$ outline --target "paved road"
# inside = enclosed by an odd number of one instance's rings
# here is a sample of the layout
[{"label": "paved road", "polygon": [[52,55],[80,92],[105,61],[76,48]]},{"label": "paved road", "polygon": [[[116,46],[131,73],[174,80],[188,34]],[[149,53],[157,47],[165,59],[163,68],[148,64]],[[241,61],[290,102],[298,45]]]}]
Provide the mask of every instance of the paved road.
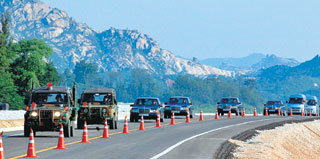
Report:
[{"label": "paved road", "polygon": [[[82,130],[75,130],[75,137],[69,138],[65,138],[67,150],[59,150],[53,149],[56,147],[58,139],[58,132],[38,132],[35,141],[37,155],[41,158],[104,158],[118,158],[116,159],[138,158],[142,159],[149,158],[193,158],[212,158],[217,148],[225,141],[237,134],[249,129],[274,122],[286,120],[292,118],[309,118],[300,116],[292,117],[279,117],[275,116],[263,117],[236,117],[234,116],[230,119],[223,117],[219,120],[214,120],[212,116],[205,116],[205,121],[199,122],[197,117],[190,123],[185,123],[185,117],[177,117],[176,121],[177,125],[173,126],[169,125],[170,119],[165,120],[162,124],[163,128],[158,128],[154,127],[156,123],[154,120],[145,120],[146,131],[138,131],[139,123],[129,123],[130,134],[122,134],[123,121],[118,130],[109,130],[111,138],[105,139],[101,138],[103,125],[90,125],[88,130],[90,141],[88,144],[79,143],[82,136]],[[20,158],[26,156],[28,138],[23,137],[22,131],[5,133],[3,138],[5,155],[6,158]],[[101,127],[101,131],[97,131],[96,126]]]}]

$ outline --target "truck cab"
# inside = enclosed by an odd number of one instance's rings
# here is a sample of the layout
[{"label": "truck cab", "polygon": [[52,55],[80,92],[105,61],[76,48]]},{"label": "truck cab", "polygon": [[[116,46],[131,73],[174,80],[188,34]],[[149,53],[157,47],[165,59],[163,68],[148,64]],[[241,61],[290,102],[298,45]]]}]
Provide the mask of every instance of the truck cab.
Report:
[{"label": "truck cab", "polygon": [[221,99],[220,102],[217,102],[218,106],[218,114],[223,116],[225,114],[223,113],[228,113],[229,111],[230,109],[231,111],[231,113],[235,113],[236,116],[241,115],[242,115],[243,111],[243,107],[244,108],[241,103],[239,99],[240,98],[234,97],[225,97]]},{"label": "truck cab", "polygon": [[291,109],[293,114],[299,114],[304,113],[304,111],[307,101],[306,96],[302,94],[294,94],[289,97],[289,101],[286,101],[287,105],[287,112],[289,116],[290,111]]},{"label": "truck cab", "polygon": [[305,109],[306,110],[306,114],[309,115],[311,111],[311,115],[316,116],[318,114],[318,110],[319,106],[317,97],[315,96],[307,96],[307,101]]},{"label": "truck cab", "polygon": [[168,102],[165,103],[164,113],[164,117],[167,118],[171,118],[172,114],[173,111],[175,116],[186,116],[187,114],[187,110],[189,110],[190,116],[190,118],[193,118],[194,116],[194,107],[189,97],[179,96],[174,96],[170,98]]},{"label": "truck cab", "polygon": [[142,115],[144,119],[157,119],[157,113],[160,113],[160,121],[163,122],[164,118],[164,114],[163,107],[159,99],[160,98],[152,97],[140,97],[138,98],[137,98],[134,104],[130,105],[132,107],[130,111],[130,122],[138,122]]},{"label": "truck cab", "polygon": [[73,132],[74,128],[73,123],[76,119],[76,113],[77,109],[75,107],[75,96],[74,98],[75,90],[75,84],[72,91],[67,87],[63,87],[53,86],[50,82],[47,87],[39,87],[32,90],[28,104],[26,108],[26,112],[24,116],[24,136],[28,137],[30,133],[30,128],[32,128],[35,134],[40,131],[59,131],[61,123],[63,126],[64,132],[64,136],[67,137],[73,136]]},{"label": "truck cab", "polygon": [[117,108],[118,110],[117,103],[116,94],[114,89],[106,88],[91,88],[84,91],[83,92],[81,96],[81,99],[78,100],[79,106],[77,125],[78,129],[83,129],[84,125],[84,121],[86,121],[88,125],[91,124],[104,124],[105,120],[106,119],[111,130],[112,129],[117,129],[118,113]]},{"label": "truck cab", "polygon": [[264,110],[267,110],[268,114],[278,114],[279,110],[280,111],[280,115],[285,116],[286,114],[285,106],[282,101],[279,101],[276,100],[272,101],[267,101],[265,105],[264,103],[264,108],[263,115],[267,115],[265,113],[267,112]]}]

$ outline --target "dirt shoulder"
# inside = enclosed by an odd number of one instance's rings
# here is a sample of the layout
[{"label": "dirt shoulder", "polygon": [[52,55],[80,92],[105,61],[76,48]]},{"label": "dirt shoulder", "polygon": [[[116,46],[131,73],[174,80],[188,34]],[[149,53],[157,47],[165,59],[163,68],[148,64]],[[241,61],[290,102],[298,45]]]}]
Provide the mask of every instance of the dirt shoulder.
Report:
[{"label": "dirt shoulder", "polygon": [[18,119],[14,120],[0,120],[0,127],[1,129],[15,127],[20,127],[24,125],[24,119]]},{"label": "dirt shoulder", "polygon": [[[284,145],[292,144],[287,142],[290,141],[295,142],[299,145],[305,140],[297,142],[300,137],[305,135],[307,132],[313,134],[320,141],[320,137],[311,132],[309,129],[313,130],[320,132],[320,121],[314,121],[318,122],[319,130],[315,130],[316,129],[307,125],[308,129],[304,126],[300,127],[301,131],[296,131],[295,128],[287,129],[293,125],[284,125],[287,124],[294,124],[301,123],[301,125],[306,124],[300,122],[307,122],[312,121],[320,119],[319,117],[315,118],[309,119],[311,118],[301,119],[292,119],[284,121],[274,123],[262,126],[252,129],[243,132],[233,137],[229,140],[223,143],[216,152],[215,158],[229,158],[227,159],[236,158],[294,158],[295,156],[292,157],[278,156],[278,148],[282,155],[285,148],[281,149],[275,145]],[[267,134],[270,135],[262,138],[258,138],[262,133],[273,130],[275,131]],[[286,131],[286,133],[277,131],[284,126],[288,126],[281,131]],[[281,140],[284,144],[278,144]],[[273,146],[270,142],[274,142]],[[293,136],[299,134],[300,136]],[[320,143],[318,140],[316,144]],[[262,147],[268,147],[265,149]],[[265,153],[267,155],[261,155]],[[320,147],[317,149],[320,150]]]}]

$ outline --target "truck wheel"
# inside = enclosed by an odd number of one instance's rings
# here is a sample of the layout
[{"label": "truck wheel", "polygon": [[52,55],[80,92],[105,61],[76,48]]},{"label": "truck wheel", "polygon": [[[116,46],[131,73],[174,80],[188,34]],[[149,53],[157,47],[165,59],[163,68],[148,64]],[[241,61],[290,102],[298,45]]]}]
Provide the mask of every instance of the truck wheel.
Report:
[{"label": "truck wheel", "polygon": [[190,114],[190,117],[192,120],[193,116],[193,110]]},{"label": "truck wheel", "polygon": [[164,122],[164,118],[160,118],[160,122]]},{"label": "truck wheel", "polygon": [[114,119],[108,122],[109,123],[109,127],[110,129],[114,129]]},{"label": "truck wheel", "polygon": [[77,129],[83,129],[84,127],[84,121],[80,119],[78,119],[77,122]]},{"label": "truck wheel", "polygon": [[167,119],[168,118],[168,114],[166,113],[164,113],[164,118]]},{"label": "truck wheel", "polygon": [[70,127],[70,122],[69,120],[67,124],[66,122],[63,126],[64,132],[64,137],[70,137],[70,130],[71,132]]},{"label": "truck wheel", "polygon": [[27,126],[26,122],[24,125],[24,137],[29,137],[30,133],[30,128],[31,127]]},{"label": "truck wheel", "polygon": [[236,114],[237,117],[239,114],[239,112],[237,110],[235,114]]},{"label": "truck wheel", "polygon": [[74,127],[72,123],[72,126],[70,128],[70,136],[73,137],[74,135]]},{"label": "truck wheel", "polygon": [[224,116],[224,113],[221,113],[221,116]]},{"label": "truck wheel", "polygon": [[117,129],[118,129],[117,126],[117,120],[115,120],[114,123],[114,128]]},{"label": "truck wheel", "polygon": [[139,120],[139,118],[137,116],[135,119],[135,122],[138,122]]}]

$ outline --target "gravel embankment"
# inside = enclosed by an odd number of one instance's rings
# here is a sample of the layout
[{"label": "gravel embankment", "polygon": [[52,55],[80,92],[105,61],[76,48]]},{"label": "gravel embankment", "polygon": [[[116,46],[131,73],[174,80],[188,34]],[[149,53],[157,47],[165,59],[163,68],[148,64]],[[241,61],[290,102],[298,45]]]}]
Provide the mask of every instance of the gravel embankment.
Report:
[{"label": "gravel embankment", "polygon": [[318,158],[318,154],[320,153],[320,119],[315,121],[304,122],[298,123],[284,124],[283,126],[275,127],[274,129],[266,130],[259,130],[255,133],[258,133],[250,139],[243,141],[235,139],[230,139],[229,141],[237,146],[233,155],[234,158],[245,159],[274,159],[281,158],[301,159],[301,158],[305,159]]}]

